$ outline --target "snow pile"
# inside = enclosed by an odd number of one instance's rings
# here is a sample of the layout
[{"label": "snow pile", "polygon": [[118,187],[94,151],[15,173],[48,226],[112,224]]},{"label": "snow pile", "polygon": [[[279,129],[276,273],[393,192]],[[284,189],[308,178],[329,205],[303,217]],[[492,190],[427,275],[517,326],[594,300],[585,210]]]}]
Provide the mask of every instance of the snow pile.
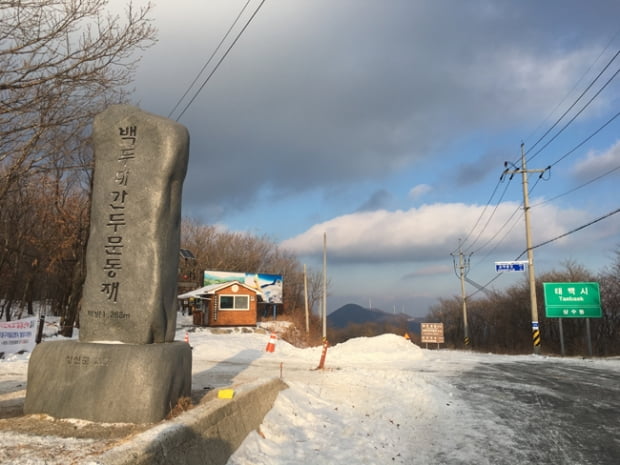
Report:
[{"label": "snow pile", "polygon": [[349,363],[360,364],[372,363],[399,362],[405,364],[410,361],[423,359],[423,350],[403,337],[393,334],[385,334],[374,337],[364,337],[352,339],[328,349],[329,359],[336,363],[341,363],[345,364]]},{"label": "snow pile", "polygon": [[[391,334],[353,339],[328,349],[324,370],[316,370],[322,351],[321,347],[299,349],[278,338],[275,353],[264,351],[271,333],[250,328],[236,328],[224,331],[193,327],[187,317],[180,316],[176,340],[184,340],[186,333],[193,348],[193,391],[207,390],[281,376],[290,387],[281,393],[258,431],[251,433],[229,461],[229,465],[335,464],[487,463],[528,463],[518,429],[486,408],[484,402],[475,405],[459,388],[459,377],[479,364],[532,363],[550,363],[545,357],[523,356],[501,356],[458,351],[421,349],[402,337]],[[85,439],[50,437],[35,437],[3,431],[0,435],[0,464],[19,465],[85,463],[99,450],[109,445]],[[0,404],[25,393],[28,354],[15,355],[0,361]],[[620,372],[619,360],[573,360],[569,363],[598,365]],[[524,416],[522,424],[529,431],[528,418]],[[553,359],[554,364],[570,362]],[[83,422],[75,422],[77,428],[83,427]]]}]

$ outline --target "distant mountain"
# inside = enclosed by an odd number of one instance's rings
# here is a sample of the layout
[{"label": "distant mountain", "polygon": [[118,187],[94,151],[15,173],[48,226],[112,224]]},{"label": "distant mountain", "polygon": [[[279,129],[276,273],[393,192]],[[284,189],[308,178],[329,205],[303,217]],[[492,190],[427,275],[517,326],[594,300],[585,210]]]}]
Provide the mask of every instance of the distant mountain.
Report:
[{"label": "distant mountain", "polygon": [[369,309],[356,304],[346,304],[333,312],[327,316],[327,323],[330,328],[342,329],[353,323],[357,324],[372,323],[392,323],[398,325],[406,321],[408,330],[416,333],[420,333],[420,321],[405,314],[401,313],[396,314],[383,311],[379,309]]}]

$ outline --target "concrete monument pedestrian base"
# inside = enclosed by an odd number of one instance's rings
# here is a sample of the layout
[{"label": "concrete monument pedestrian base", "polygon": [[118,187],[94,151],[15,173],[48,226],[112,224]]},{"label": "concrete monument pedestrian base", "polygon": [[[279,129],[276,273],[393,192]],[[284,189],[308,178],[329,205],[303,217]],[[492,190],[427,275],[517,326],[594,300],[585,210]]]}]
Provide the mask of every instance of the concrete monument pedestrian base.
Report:
[{"label": "concrete monument pedestrian base", "polygon": [[86,343],[71,340],[65,341],[43,342],[36,347],[29,361],[27,394],[24,406],[24,414],[43,413],[58,418],[78,418],[97,422],[114,423],[153,423],[164,419],[181,397],[191,396],[191,379],[192,357],[190,346],[184,342],[149,344]]}]

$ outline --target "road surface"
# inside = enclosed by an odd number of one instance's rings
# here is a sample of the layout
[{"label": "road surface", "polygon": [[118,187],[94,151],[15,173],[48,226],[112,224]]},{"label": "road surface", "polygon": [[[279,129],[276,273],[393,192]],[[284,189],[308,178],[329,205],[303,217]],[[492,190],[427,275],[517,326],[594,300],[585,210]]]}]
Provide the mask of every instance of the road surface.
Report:
[{"label": "road surface", "polygon": [[620,463],[620,377],[617,371],[588,367],[581,364],[556,363],[550,358],[547,362],[526,362],[477,365],[473,370],[464,372],[453,381],[463,399],[483,416],[491,416],[506,424],[507,429],[514,432],[514,440],[521,446],[513,457],[515,463],[577,464],[588,465],[616,465]]}]

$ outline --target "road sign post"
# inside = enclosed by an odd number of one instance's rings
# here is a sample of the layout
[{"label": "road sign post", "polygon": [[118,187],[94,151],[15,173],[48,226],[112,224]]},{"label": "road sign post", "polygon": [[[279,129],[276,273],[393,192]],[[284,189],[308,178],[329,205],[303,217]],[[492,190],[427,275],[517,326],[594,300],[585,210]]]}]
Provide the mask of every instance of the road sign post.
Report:
[{"label": "road sign post", "polygon": [[437,343],[439,348],[439,344],[444,343],[444,327],[443,323],[421,323],[421,342],[426,343],[428,349],[428,343]]},{"label": "road sign post", "polygon": [[546,313],[547,318],[600,318],[602,315],[599,285],[597,282],[564,282],[562,283],[543,283],[545,301]]},{"label": "road sign post", "polygon": [[562,322],[562,318],[586,318],[586,337],[588,345],[588,351],[590,358],[592,355],[592,349],[589,318],[602,318],[602,311],[600,301],[600,291],[598,282],[569,282],[567,283],[543,283],[545,302],[546,316],[549,318],[558,318],[561,349],[562,356],[564,356],[564,346]]}]

